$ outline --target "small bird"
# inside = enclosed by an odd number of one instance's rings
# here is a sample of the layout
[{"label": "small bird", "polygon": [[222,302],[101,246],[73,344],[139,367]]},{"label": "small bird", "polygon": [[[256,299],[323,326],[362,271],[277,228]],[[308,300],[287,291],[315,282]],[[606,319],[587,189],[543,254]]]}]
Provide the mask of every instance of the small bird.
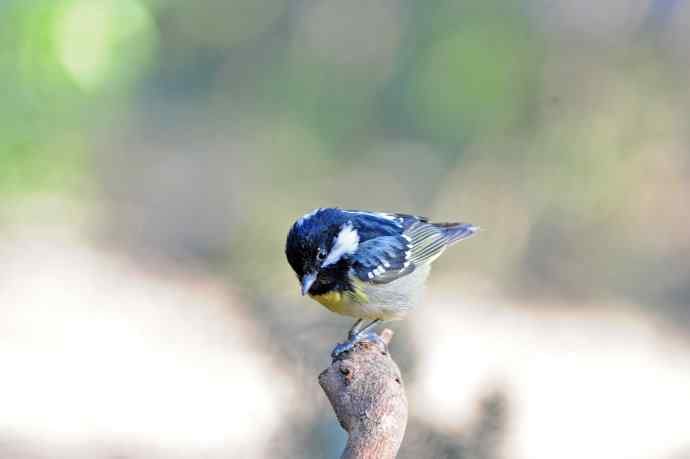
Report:
[{"label": "small bird", "polygon": [[[332,353],[333,357],[351,349],[357,341],[368,340],[382,344],[380,336],[368,332],[382,321],[403,319],[420,298],[432,264],[450,245],[475,235],[479,229],[476,225],[464,223],[432,223],[427,218],[406,214],[363,211],[334,208],[319,208],[299,218],[288,232],[285,252],[289,263],[299,279],[302,295],[308,295],[331,311],[358,319],[348,333],[348,341],[338,344]],[[362,328],[365,320],[372,321]]]}]

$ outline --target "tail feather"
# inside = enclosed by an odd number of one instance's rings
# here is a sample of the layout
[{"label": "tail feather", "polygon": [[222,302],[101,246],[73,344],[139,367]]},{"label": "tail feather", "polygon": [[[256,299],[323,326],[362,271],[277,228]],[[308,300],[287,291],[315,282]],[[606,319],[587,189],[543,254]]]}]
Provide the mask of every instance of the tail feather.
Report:
[{"label": "tail feather", "polygon": [[441,228],[447,240],[447,244],[451,245],[474,235],[481,229],[476,225],[465,223],[434,223],[434,226]]}]

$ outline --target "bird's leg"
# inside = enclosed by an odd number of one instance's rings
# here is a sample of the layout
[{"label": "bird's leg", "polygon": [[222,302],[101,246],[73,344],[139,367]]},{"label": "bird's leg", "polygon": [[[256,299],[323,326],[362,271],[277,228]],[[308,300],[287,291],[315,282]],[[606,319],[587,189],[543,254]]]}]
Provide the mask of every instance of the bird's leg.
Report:
[{"label": "bird's leg", "polygon": [[364,319],[358,319],[351,328],[348,333],[348,340],[350,340],[357,335],[360,331],[360,327]]},{"label": "bird's leg", "polygon": [[355,325],[348,335],[348,341],[336,345],[331,354],[332,358],[336,358],[337,356],[354,348],[355,344],[361,341],[366,341],[378,344],[384,352],[387,352],[387,346],[381,337],[375,333],[369,333],[369,331],[383,321],[379,319],[374,320],[360,330],[357,330],[353,335],[353,331],[359,326],[363,319],[359,319]]},{"label": "bird's leg", "polygon": [[382,322],[382,319],[378,319],[374,320],[357,332],[357,335],[365,335],[368,331],[372,329],[377,325]]}]

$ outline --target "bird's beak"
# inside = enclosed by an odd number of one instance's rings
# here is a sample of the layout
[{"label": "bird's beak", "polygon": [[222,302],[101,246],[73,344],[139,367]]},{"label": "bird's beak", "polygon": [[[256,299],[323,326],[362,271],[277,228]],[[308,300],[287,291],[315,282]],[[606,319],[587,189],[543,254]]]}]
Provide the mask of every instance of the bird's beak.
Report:
[{"label": "bird's beak", "polygon": [[315,281],[317,277],[317,273],[309,273],[304,276],[302,280],[301,292],[303,296],[304,295],[308,293],[310,288],[313,284]]}]

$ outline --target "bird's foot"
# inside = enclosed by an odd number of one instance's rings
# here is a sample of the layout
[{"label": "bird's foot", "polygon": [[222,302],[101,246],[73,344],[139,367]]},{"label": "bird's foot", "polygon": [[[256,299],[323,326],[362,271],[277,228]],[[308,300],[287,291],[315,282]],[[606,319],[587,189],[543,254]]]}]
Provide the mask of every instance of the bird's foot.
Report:
[{"label": "bird's foot", "polygon": [[357,343],[362,342],[367,342],[372,343],[380,347],[382,352],[386,353],[388,352],[386,343],[381,337],[381,336],[375,333],[361,332],[348,337],[348,341],[342,343],[338,343],[332,351],[331,356],[334,359],[346,352],[352,351]]}]

